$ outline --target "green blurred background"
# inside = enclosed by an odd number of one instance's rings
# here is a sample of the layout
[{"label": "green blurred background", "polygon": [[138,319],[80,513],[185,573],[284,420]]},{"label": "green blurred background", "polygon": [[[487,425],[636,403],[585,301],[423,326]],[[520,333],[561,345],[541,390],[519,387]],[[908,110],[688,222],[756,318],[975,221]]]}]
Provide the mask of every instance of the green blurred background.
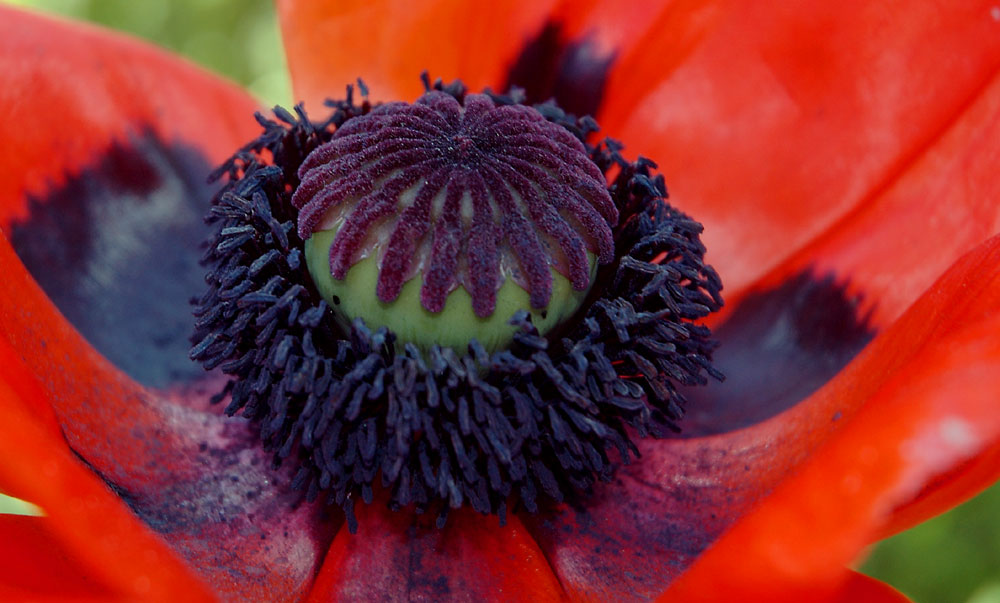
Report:
[{"label": "green blurred background", "polygon": [[[277,24],[270,0],[0,0],[94,22],[151,40],[239,83],[250,90],[265,105],[291,105],[291,91]],[[918,603],[1000,603],[1000,513],[1000,485],[996,485],[971,501],[948,513],[878,544],[860,567],[861,571],[890,583]]]},{"label": "green blurred background", "polygon": [[4,3],[33,8],[78,19],[90,21],[144,38],[184,56],[240,84],[249,90],[268,107],[277,104],[290,105],[291,91],[273,5],[270,0],[0,0]]}]

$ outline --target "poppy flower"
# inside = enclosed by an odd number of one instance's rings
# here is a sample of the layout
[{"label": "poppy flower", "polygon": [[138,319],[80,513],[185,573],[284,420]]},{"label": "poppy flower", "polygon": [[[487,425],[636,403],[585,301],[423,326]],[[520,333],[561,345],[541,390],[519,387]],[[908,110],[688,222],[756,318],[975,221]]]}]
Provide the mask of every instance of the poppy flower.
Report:
[{"label": "poppy flower", "polygon": [[1000,473],[1000,416],[994,409],[1000,369],[1000,244],[995,166],[1000,153],[1000,13],[986,3],[881,3],[769,5],[733,2],[646,3],[626,12],[614,3],[341,3],[278,2],[295,92],[309,110],[361,75],[376,101],[417,99],[420,71],[461,79],[473,90],[522,85],[531,100],[555,97],[568,112],[591,115],[631,153],[654,158],[670,186],[672,204],[705,224],[706,256],[726,281],[726,308],[707,320],[720,344],[713,360],[726,382],[684,391],[689,403],[676,437],[635,439],[641,456],[579,500],[535,513],[511,512],[504,523],[462,507],[439,528],[407,507],[394,512],[378,502],[354,507],[359,529],[352,535],[337,507],[301,503],[289,465],[274,470],[252,423],[209,404],[226,379],[188,361],[191,299],[204,289],[200,244],[210,235],[202,219],[213,193],[204,176],[259,133],[253,100],[230,85],[142,43],[84,26],[0,8],[0,100],[3,149],[0,185],[0,334],[0,492],[36,504],[45,516],[0,515],[0,594],[15,598],[146,598],[154,600],[392,598],[519,600],[901,600],[892,590],[845,568],[868,543],[930,517],[979,491]]}]

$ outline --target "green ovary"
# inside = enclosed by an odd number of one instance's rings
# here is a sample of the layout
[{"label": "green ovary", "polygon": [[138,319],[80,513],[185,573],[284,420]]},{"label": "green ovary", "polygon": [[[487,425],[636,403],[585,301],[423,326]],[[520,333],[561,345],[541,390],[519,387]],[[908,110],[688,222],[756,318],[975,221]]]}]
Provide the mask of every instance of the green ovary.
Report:
[{"label": "green ovary", "polygon": [[[450,292],[442,312],[432,313],[424,308],[420,301],[422,278],[418,275],[405,283],[399,296],[392,302],[381,302],[376,295],[378,270],[375,253],[361,260],[352,266],[343,280],[337,280],[330,274],[329,249],[336,233],[332,230],[317,231],[305,243],[306,262],[311,276],[321,295],[331,306],[340,323],[347,327],[358,316],[373,330],[383,326],[394,332],[401,342],[411,342],[426,350],[435,344],[464,352],[470,340],[475,338],[490,352],[507,347],[517,329],[507,323],[518,310],[525,309],[531,313],[533,325],[543,334],[569,318],[586,298],[588,291],[575,291],[565,277],[553,270],[552,296],[546,309],[530,308],[528,293],[508,277],[497,292],[495,311],[484,319],[475,315],[470,294],[461,286]],[[595,282],[596,262],[592,254],[588,253],[591,271],[590,283]]]}]

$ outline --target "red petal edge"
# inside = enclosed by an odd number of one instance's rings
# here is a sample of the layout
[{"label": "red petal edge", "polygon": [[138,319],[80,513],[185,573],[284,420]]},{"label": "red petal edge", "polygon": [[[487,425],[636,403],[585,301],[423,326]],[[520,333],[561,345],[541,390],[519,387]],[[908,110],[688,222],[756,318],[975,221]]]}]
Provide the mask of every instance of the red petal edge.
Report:
[{"label": "red petal edge", "polygon": [[[854,213],[762,280],[761,287],[808,268],[821,274],[849,275],[848,290],[863,300],[858,314],[867,315],[877,329],[890,325],[936,279],[949,262],[1000,229],[1000,181],[995,176],[995,167],[1000,158],[1000,76],[994,76],[940,137],[894,182]],[[989,463],[978,458],[930,482],[920,496],[900,510],[883,535],[910,527],[968,498],[1000,476],[1000,463]],[[1000,450],[993,450],[992,457],[1000,456]]]},{"label": "red petal edge", "polygon": [[890,520],[873,540],[879,540],[916,525],[949,509],[971,498],[981,492],[984,488],[1000,479],[1000,442],[996,442],[990,450],[985,450],[974,458],[950,471],[931,480],[917,496],[895,509]]},{"label": "red petal edge", "polygon": [[[1000,158],[1000,76],[994,74],[926,147],[858,209],[754,285],[765,288],[803,270],[844,278],[850,295],[861,297],[858,314],[867,316],[874,328],[883,329],[892,324],[920,294],[927,290],[952,261],[1000,229],[1000,181],[995,176],[995,167]],[[900,508],[882,533],[882,537],[912,526],[963,501],[1000,477],[1000,464],[983,461],[991,455],[983,455],[931,481],[917,498]],[[739,305],[741,294],[727,296],[731,308]],[[994,449],[992,459],[1000,455],[1000,450]]]},{"label": "red petal edge", "polygon": [[[64,586],[75,595],[91,596],[110,592],[124,598],[167,601],[174,600],[208,601],[215,600],[205,586],[169,548],[131,513],[127,507],[95,476],[75,459],[64,442],[31,412],[37,401],[23,401],[2,379],[0,383],[0,413],[3,417],[3,435],[0,439],[0,457],[6,460],[0,467],[0,490],[13,493],[41,507],[46,517],[15,520],[0,527],[0,534],[30,536],[21,549],[4,548],[7,555],[22,555],[21,559],[35,565],[44,564],[51,555],[59,564],[45,569],[71,568],[74,572]],[[29,587],[32,583],[29,575],[4,581],[6,588]],[[9,346],[0,338],[0,350],[9,358]],[[24,370],[24,366],[4,365],[5,371]],[[44,595],[44,591],[26,593],[33,597]],[[9,462],[15,459],[28,459],[32,462]],[[33,556],[31,551],[42,552],[41,556]],[[45,545],[43,552],[33,548]]]},{"label": "red petal edge", "polygon": [[[816,396],[839,395],[868,398],[846,425],[810,455],[798,471],[709,548],[666,594],[667,600],[678,602],[751,596],[774,601],[795,601],[818,588],[833,589],[842,578],[842,567],[850,562],[892,518],[893,510],[917,496],[928,482],[996,447],[1000,441],[1000,415],[995,410],[995,393],[1000,387],[1000,293],[1000,237],[995,237],[958,261],[905,315]],[[885,356],[898,356],[887,374],[885,362],[871,353],[873,347]],[[864,391],[875,385],[875,390],[870,396]]]},{"label": "red petal edge", "polygon": [[[907,603],[911,600],[890,586],[886,584],[860,573],[852,571],[847,571],[842,582],[833,594],[830,603]],[[818,593],[808,601],[817,602],[821,601],[822,593]]]}]

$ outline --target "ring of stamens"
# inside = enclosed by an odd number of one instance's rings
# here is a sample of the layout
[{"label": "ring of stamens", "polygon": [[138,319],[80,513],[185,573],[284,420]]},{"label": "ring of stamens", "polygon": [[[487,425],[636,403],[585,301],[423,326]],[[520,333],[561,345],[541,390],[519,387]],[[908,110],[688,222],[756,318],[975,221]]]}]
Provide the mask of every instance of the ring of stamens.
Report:
[{"label": "ring of stamens", "polygon": [[[328,501],[343,506],[352,531],[355,500],[372,501],[379,482],[386,489],[390,507],[414,505],[420,510],[437,510],[441,526],[448,509],[464,506],[503,517],[510,502],[534,512],[543,501],[583,495],[595,480],[610,480],[616,464],[608,454],[614,449],[625,463],[638,453],[631,439],[675,430],[685,402],[679,386],[704,384],[708,377],[722,378],[709,362],[714,345],[709,330],[696,322],[721,306],[719,277],[703,261],[701,225],[664,203],[666,188],[648,160],[626,161],[613,140],[592,146],[582,142],[597,127],[590,118],[575,119],[549,104],[534,107],[546,120],[576,137],[599,172],[616,174],[606,191],[621,217],[613,230],[614,260],[600,271],[589,301],[555,339],[540,336],[525,314],[513,318],[517,331],[509,348],[489,353],[473,339],[466,350],[400,345],[387,329],[371,330],[358,320],[345,331],[313,285],[302,257],[299,210],[291,203],[303,159],[371,109],[366,100],[355,104],[350,91],[346,100],[329,103],[334,112],[326,122],[312,123],[298,107],[298,116],[276,109],[277,122],[258,116],[264,131],[216,172],[229,180],[214,200],[208,219],[216,227],[206,252],[208,290],[198,301],[192,358],[231,377],[216,399],[231,398],[226,411],[258,422],[264,448],[274,451],[276,463],[294,461],[298,467],[295,482],[310,500],[324,492]],[[461,103],[467,97],[463,85],[434,86]],[[489,95],[495,105],[517,105],[518,97]]]}]

